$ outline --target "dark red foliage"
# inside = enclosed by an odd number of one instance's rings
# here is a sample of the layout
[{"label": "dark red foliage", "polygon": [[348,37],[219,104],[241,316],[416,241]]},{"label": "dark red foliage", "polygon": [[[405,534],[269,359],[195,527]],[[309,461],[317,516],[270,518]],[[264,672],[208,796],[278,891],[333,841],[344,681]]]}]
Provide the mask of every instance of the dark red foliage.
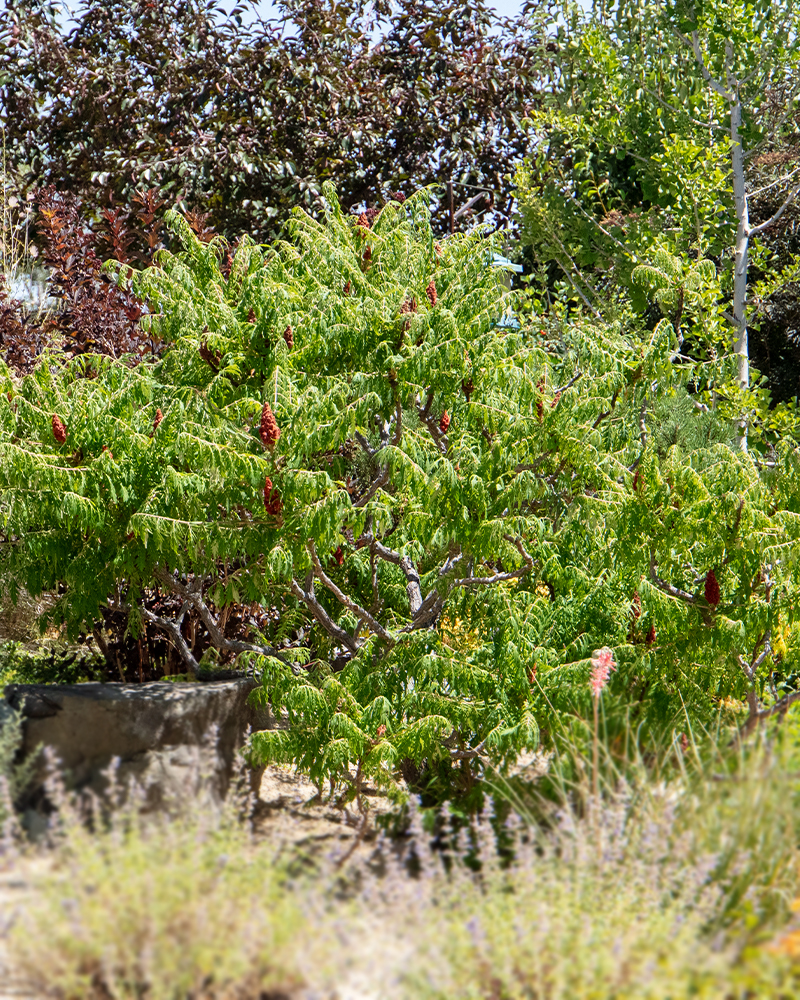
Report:
[{"label": "dark red foliage", "polygon": [[720,587],[713,569],[709,569],[705,579],[704,594],[706,601],[711,605],[715,607],[720,603]]},{"label": "dark red foliage", "polygon": [[105,217],[106,233],[103,239],[86,229],[80,214],[79,204],[75,198],[57,193],[52,186],[37,192],[36,203],[38,210],[37,227],[43,262],[50,271],[49,291],[59,302],[44,331],[66,337],[63,347],[66,354],[98,353],[118,357],[125,355],[139,356],[156,347],[138,325],[145,308],[127,285],[119,286],[102,269],[104,254],[100,243],[110,241],[117,259],[125,258],[133,238],[123,229],[120,213],[108,211]]}]

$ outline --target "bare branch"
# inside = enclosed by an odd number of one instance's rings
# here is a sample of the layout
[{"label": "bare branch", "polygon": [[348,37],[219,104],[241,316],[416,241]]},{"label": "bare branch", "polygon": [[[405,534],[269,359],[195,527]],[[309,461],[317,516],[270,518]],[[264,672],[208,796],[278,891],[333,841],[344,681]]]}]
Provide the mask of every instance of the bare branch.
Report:
[{"label": "bare branch", "polygon": [[672,597],[694,606],[698,606],[703,610],[707,610],[709,606],[704,597],[697,596],[683,590],[663,580],[657,575],[656,570],[655,554],[651,550],[649,573],[651,581],[662,591]]},{"label": "bare branch", "polygon": [[477,577],[469,576],[453,582],[453,587],[459,586],[464,587],[490,585],[518,578],[530,572],[533,567],[533,558],[525,549],[521,540],[505,534],[503,538],[517,548],[525,562],[525,566],[513,571],[497,573],[490,577]]},{"label": "bare branch", "polygon": [[319,559],[313,540],[309,539],[305,545],[312,560],[317,578],[325,585],[344,606],[367,625],[374,633],[378,635],[391,647],[396,644],[396,640],[368,611],[360,606],[341,590],[326,574]]},{"label": "bare branch", "polygon": [[352,653],[357,653],[359,646],[358,641],[333,621],[314,595],[312,590],[301,587],[297,580],[293,579],[291,583],[291,589],[293,594],[307,605],[312,614],[322,627],[338,642],[345,647]]},{"label": "bare branch", "polygon": [[202,581],[197,577],[193,585],[184,585],[165,569],[156,566],[154,576],[166,587],[183,598],[184,604],[180,617],[181,619],[187,605],[191,605],[198,613],[214,646],[234,653],[253,652],[276,658],[285,663],[290,663],[284,654],[273,647],[228,639],[220,628],[211,611],[202,597]]},{"label": "bare branch", "polygon": [[389,483],[389,473],[388,468],[384,467],[380,472],[376,479],[372,482],[364,495],[351,505],[355,508],[360,508],[364,506],[375,496],[379,489],[380,489]]},{"label": "bare branch", "polygon": [[800,193],[800,185],[798,185],[787,197],[777,211],[767,220],[754,227],[750,228],[748,234],[751,238],[761,233],[771,226],[780,219],[785,212],[794,202]]},{"label": "bare branch", "polygon": [[[180,630],[179,626],[176,622],[157,615],[142,606],[141,611],[144,618],[169,634],[182,659],[186,665],[190,674],[196,676],[199,666]],[[183,618],[183,610],[180,617]]]}]

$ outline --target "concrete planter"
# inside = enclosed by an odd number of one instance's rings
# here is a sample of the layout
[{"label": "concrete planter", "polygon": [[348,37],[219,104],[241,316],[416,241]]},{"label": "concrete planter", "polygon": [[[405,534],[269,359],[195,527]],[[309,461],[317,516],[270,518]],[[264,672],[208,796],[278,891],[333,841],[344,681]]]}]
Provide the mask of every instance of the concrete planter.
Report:
[{"label": "concrete planter", "polygon": [[[240,679],[205,683],[181,683],[159,682],[142,684],[10,685],[5,689],[5,702],[23,716],[22,758],[38,755],[36,774],[23,805],[42,813],[51,807],[43,787],[48,772],[41,747],[49,747],[57,759],[68,790],[90,789],[103,797],[108,790],[108,767],[117,759],[116,775],[123,785],[132,780],[140,787],[144,809],[158,809],[201,797],[217,804],[225,798],[242,758],[239,752],[250,730],[273,728],[275,723],[270,711],[248,705],[248,698],[256,683],[252,680]],[[260,773],[252,774],[253,785],[257,790]]]}]

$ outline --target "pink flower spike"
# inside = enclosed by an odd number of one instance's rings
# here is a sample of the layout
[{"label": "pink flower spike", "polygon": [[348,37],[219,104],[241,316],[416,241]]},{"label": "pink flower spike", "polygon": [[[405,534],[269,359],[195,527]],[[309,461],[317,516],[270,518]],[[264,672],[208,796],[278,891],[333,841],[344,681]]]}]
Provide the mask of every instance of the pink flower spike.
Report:
[{"label": "pink flower spike", "polygon": [[604,647],[595,651],[591,660],[592,668],[590,679],[590,685],[592,689],[593,697],[598,698],[608,681],[611,671],[615,669],[612,649],[608,647]]}]

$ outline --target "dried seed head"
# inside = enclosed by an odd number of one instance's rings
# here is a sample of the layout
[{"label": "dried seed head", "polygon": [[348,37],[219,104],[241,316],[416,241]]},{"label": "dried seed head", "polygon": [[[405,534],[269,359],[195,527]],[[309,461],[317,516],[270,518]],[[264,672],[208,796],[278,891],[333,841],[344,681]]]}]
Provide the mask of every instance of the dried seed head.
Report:
[{"label": "dried seed head", "polygon": [[706,576],[704,588],[704,594],[705,598],[709,604],[715,607],[720,603],[720,587],[713,569],[710,569]]},{"label": "dried seed head", "polygon": [[462,390],[466,399],[469,403],[471,395],[474,391],[474,383],[471,377],[467,379],[462,381]]},{"label": "dried seed head", "polygon": [[220,356],[219,352],[213,353],[209,348],[206,342],[204,340],[200,345],[198,350],[201,357],[216,373],[219,370]]},{"label": "dried seed head", "polygon": [[631,611],[634,620],[638,620],[641,615],[641,598],[637,590],[634,594],[632,602]]},{"label": "dried seed head", "polygon": [[266,476],[263,490],[264,502],[264,506],[267,513],[273,515],[277,515],[281,513],[283,505],[282,501],[277,491],[273,489],[273,485],[270,478]]},{"label": "dried seed head", "polygon": [[551,403],[551,408],[555,408],[558,404],[562,395],[561,391],[557,391]]},{"label": "dried seed head", "polygon": [[445,410],[440,419],[439,426],[440,430],[442,434],[446,434],[450,425],[451,418]]},{"label": "dried seed head", "polygon": [[351,281],[348,279],[343,289],[343,293],[346,297],[350,294],[351,288]]},{"label": "dried seed head", "polygon": [[426,289],[426,294],[432,306],[436,306],[438,298],[437,291],[434,280],[431,278]]},{"label": "dried seed head", "polygon": [[156,412],[153,424],[153,432],[154,434],[162,421],[163,417],[162,411],[159,407]]},{"label": "dried seed head", "polygon": [[370,221],[368,215],[363,211],[358,217],[356,225],[365,229],[370,229]]},{"label": "dried seed head", "polygon": [[653,644],[656,639],[656,628],[654,623],[652,623],[646,637],[646,642],[648,646]]},{"label": "dried seed head", "polygon": [[52,432],[55,439],[58,444],[64,444],[66,441],[66,427],[57,414],[52,414]]},{"label": "dried seed head", "polygon": [[291,325],[287,325],[287,326],[283,334],[283,337],[290,350],[294,345],[294,339],[293,330]]},{"label": "dried seed head", "polygon": [[390,198],[394,201],[401,204],[405,202],[407,196],[401,192],[390,192]]},{"label": "dried seed head", "polygon": [[362,261],[362,269],[365,273],[369,269],[371,265],[372,255],[372,247],[369,245],[367,245],[364,251]]},{"label": "dried seed head", "polygon": [[543,402],[540,398],[536,404],[537,418],[540,423],[543,421],[543,413],[544,409]]},{"label": "dried seed head", "polygon": [[281,432],[274,415],[268,402],[265,402],[262,409],[260,425],[260,437],[265,448],[272,450],[280,436]]},{"label": "dried seed head", "polygon": [[253,324],[256,320],[256,315],[254,309],[251,307],[248,314],[248,322]]}]

